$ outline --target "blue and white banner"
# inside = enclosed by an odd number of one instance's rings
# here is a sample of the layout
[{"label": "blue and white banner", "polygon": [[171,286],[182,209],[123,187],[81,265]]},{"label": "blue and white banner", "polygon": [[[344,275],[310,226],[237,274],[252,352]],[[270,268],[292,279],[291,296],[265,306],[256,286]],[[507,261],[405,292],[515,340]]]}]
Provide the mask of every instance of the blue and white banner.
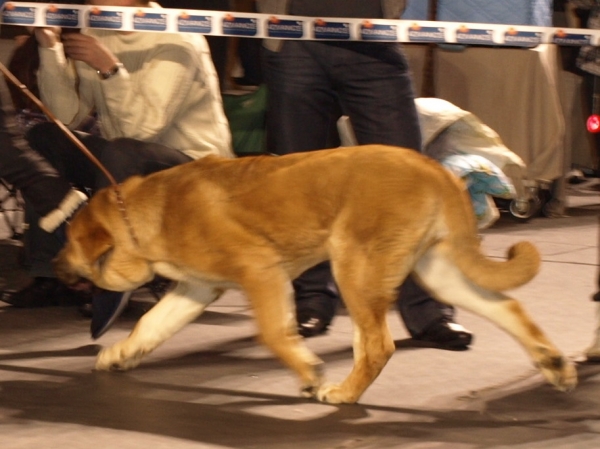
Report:
[{"label": "blue and white banner", "polygon": [[143,31],[177,33],[196,33],[215,36],[238,36],[254,38],[292,39],[301,40],[331,40],[424,43],[455,43],[473,45],[487,45],[533,47],[539,44],[548,43],[569,46],[600,45],[600,30],[513,25],[409,20],[322,18],[218,11],[124,7],[18,2],[0,1],[1,23],[22,26],[55,26],[71,28],[94,28],[127,31]]}]

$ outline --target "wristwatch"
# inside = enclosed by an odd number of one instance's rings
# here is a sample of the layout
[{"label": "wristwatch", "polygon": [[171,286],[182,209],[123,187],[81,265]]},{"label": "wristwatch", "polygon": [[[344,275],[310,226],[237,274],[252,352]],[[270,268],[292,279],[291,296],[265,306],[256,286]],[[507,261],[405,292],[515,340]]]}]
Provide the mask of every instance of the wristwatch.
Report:
[{"label": "wristwatch", "polygon": [[97,73],[99,77],[103,80],[109,79],[111,77],[118,73],[118,72],[122,67],[123,69],[123,64],[119,62],[116,63],[116,64],[107,71],[103,72],[97,69]]}]

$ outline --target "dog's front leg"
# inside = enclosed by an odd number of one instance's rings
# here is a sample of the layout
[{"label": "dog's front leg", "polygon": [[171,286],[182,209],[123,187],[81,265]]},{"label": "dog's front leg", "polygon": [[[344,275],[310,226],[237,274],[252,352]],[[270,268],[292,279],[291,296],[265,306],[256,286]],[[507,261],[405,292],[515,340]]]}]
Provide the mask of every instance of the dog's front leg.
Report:
[{"label": "dog's front leg", "polygon": [[175,288],[164,296],[154,307],[144,314],[128,337],[112,346],[101,351],[96,362],[96,370],[128,370],[138,366],[143,356],[149,353],[180,330],[187,324],[194,320],[204,311],[207,306],[218,298],[221,293],[203,284],[190,284],[179,282]]},{"label": "dog's front leg", "polygon": [[282,273],[272,273],[265,270],[258,277],[259,281],[249,281],[244,283],[243,287],[253,307],[259,330],[259,337],[266,346],[285,364],[298,374],[301,380],[301,393],[303,397],[314,397],[322,383],[323,372],[323,362],[305,346],[302,339],[297,332],[297,325],[294,310],[293,290],[286,276]]}]

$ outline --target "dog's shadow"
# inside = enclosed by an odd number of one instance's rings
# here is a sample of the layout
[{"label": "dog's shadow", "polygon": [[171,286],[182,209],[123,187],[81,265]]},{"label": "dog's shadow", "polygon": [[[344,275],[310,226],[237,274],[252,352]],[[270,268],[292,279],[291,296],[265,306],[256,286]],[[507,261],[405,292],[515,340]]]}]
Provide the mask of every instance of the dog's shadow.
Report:
[{"label": "dog's shadow", "polygon": [[[281,362],[271,353],[257,342],[256,336],[250,336],[223,342],[201,351],[194,351],[158,360],[146,360],[136,370],[159,370],[164,369],[169,370],[175,367],[197,367],[202,364],[202,370],[220,369],[220,367],[242,363],[246,360],[245,351],[257,348],[265,356],[253,358],[252,362],[254,371],[271,370],[281,367]],[[429,348],[446,350],[455,352],[466,350],[446,347],[433,343],[414,340],[410,338],[395,340],[396,351],[408,351]],[[319,350],[318,355],[327,365],[334,362],[351,360],[353,356],[353,349],[351,345],[344,345],[335,349]],[[210,358],[210,362],[206,362]]]},{"label": "dog's shadow", "polygon": [[178,378],[169,383],[142,381],[131,375],[99,372],[77,375],[64,382],[16,380],[0,382],[0,402],[4,410],[11,410],[11,420],[39,422],[66,423],[164,436],[225,447],[338,447],[342,443],[355,442],[358,447],[384,447],[427,441],[436,441],[444,447],[451,444],[481,447],[500,441],[504,445],[525,445],[555,438],[581,438],[583,434],[593,433],[593,421],[600,419],[600,365],[580,367],[581,385],[575,393],[566,395],[554,391],[544,384],[538,384],[507,394],[496,392],[494,397],[482,397],[468,409],[446,408],[426,409],[372,406],[367,404],[333,406],[281,395],[195,386]]},{"label": "dog's shadow", "polygon": [[[163,360],[151,360],[130,373],[80,373],[21,366],[10,362],[41,357],[91,357],[97,353],[99,346],[89,345],[67,350],[26,352],[0,355],[0,370],[49,376],[64,380],[8,380],[0,383],[0,400],[3,410],[10,410],[10,420],[61,423],[145,433],[226,447],[337,447],[351,442],[358,447],[385,447],[433,440],[442,445],[473,446],[480,447],[498,442],[504,445],[520,445],[558,438],[568,441],[586,434],[594,435],[594,421],[600,419],[600,364],[579,365],[580,386],[571,394],[557,392],[541,381],[532,381],[521,387],[507,386],[472,394],[467,398],[440,398],[434,408],[402,408],[402,392],[396,392],[398,406],[375,406],[367,403],[337,406],[304,400],[294,396],[256,392],[241,383],[229,389],[206,386],[218,384],[218,378],[236,377],[282,369],[275,358],[245,359],[234,354],[256,344],[252,336],[218,344],[206,351]],[[326,359],[348,356],[349,349],[325,354]],[[413,348],[408,341],[398,341],[400,347]]]},{"label": "dog's shadow", "polygon": [[[402,392],[398,388],[385,394],[395,395],[394,406],[377,406],[366,403],[338,406],[300,399],[295,395],[293,374],[286,372],[284,381],[291,384],[287,395],[271,394],[252,391],[251,382],[273,381],[273,373],[283,369],[280,362],[265,350],[264,356],[246,357],[260,346],[252,335],[211,344],[206,350],[180,354],[166,353],[166,358],[151,357],[135,370],[127,373],[80,372],[46,369],[21,361],[48,358],[90,358],[90,368],[100,345],[87,345],[69,349],[6,353],[0,355],[0,371],[8,372],[11,378],[23,374],[23,379],[0,381],[0,404],[11,422],[40,422],[63,423],[156,435],[218,446],[242,448],[261,447],[339,447],[347,444],[362,447],[390,447],[435,440],[443,447],[450,445],[479,447],[499,441],[504,445],[524,445],[560,437],[566,440],[593,433],[593,421],[600,419],[600,365],[583,365],[579,366],[580,386],[569,396],[555,391],[540,380],[517,390],[502,387],[463,399],[452,397],[438,398],[434,406],[419,408],[402,407]],[[352,358],[352,346],[344,344],[318,353],[327,364]],[[212,324],[226,325],[223,320],[249,320],[249,316],[213,313],[204,317]],[[424,346],[409,339],[395,341],[398,351],[410,351]],[[234,384],[219,379],[235,379]]]}]

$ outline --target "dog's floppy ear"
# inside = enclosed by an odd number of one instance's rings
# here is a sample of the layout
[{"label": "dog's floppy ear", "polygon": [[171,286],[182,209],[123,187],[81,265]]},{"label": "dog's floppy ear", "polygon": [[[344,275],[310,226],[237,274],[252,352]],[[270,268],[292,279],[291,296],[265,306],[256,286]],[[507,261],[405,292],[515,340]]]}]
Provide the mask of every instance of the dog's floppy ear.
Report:
[{"label": "dog's floppy ear", "polygon": [[91,265],[98,262],[102,263],[108,254],[114,247],[114,240],[111,234],[102,226],[99,224],[95,223],[87,228],[86,237],[79,240],[80,247],[84,257]]}]

